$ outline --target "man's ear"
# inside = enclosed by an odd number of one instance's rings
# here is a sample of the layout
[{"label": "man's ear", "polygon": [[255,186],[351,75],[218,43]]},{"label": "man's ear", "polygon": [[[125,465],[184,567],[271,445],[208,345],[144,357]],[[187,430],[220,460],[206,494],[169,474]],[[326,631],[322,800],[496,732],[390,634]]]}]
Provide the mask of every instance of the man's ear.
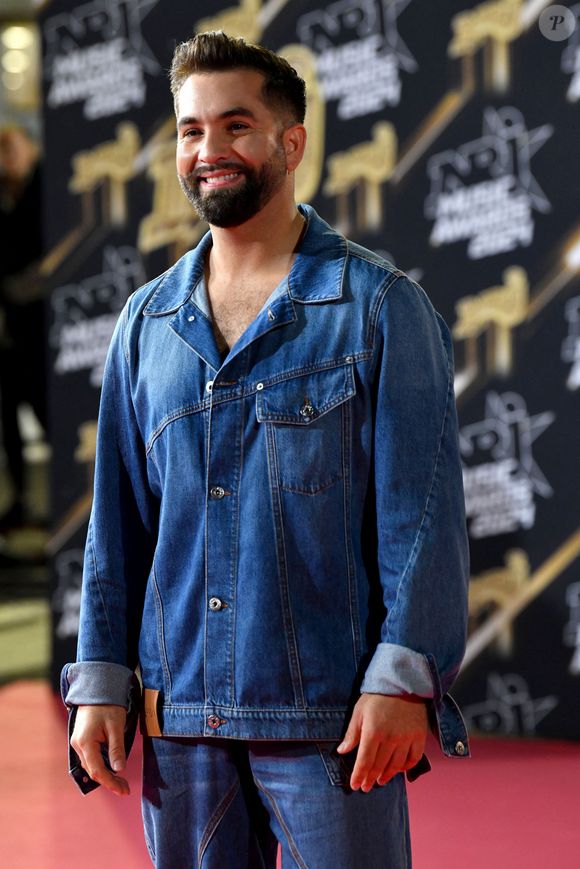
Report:
[{"label": "man's ear", "polygon": [[294,124],[283,131],[283,141],[286,157],[286,166],[288,173],[296,170],[302,159],[306,144],[306,128],[301,124]]}]

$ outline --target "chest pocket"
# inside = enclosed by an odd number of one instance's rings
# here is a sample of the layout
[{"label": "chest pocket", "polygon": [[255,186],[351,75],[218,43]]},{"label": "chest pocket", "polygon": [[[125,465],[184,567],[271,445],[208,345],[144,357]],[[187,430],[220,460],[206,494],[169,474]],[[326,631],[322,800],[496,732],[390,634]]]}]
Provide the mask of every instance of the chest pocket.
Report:
[{"label": "chest pocket", "polygon": [[350,409],[349,400],[356,393],[353,366],[349,363],[338,367],[309,373],[265,388],[256,394],[256,413],[259,423],[265,424],[269,464],[279,486],[285,490],[302,494],[314,494],[329,487],[344,476],[347,459],[345,452],[347,434],[350,430]]}]

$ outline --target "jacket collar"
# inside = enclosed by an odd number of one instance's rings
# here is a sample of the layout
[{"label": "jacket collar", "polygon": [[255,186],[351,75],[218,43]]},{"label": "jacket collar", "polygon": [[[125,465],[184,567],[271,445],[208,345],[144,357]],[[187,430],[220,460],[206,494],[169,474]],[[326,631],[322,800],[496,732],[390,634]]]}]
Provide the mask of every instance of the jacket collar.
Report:
[{"label": "jacket collar", "polygon": [[[343,278],[346,261],[347,245],[345,238],[332,229],[316,212],[311,206],[302,204],[297,207],[306,219],[307,226],[288,278],[288,291],[292,300],[303,303],[314,303],[341,299]],[[211,232],[207,232],[194,249],[183,256],[161,278],[156,290],[143,310],[144,315],[159,316],[175,312],[188,300],[203,274],[205,256],[212,242]]]}]

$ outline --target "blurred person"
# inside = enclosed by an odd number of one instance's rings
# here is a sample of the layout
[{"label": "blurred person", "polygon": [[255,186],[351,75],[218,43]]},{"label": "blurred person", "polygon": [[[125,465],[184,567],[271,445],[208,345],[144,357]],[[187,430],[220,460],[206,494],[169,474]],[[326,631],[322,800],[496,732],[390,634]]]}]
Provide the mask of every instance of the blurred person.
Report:
[{"label": "blurred person", "polygon": [[31,517],[27,508],[23,442],[18,420],[18,409],[25,402],[31,406],[41,426],[46,430],[46,383],[45,362],[44,301],[38,266],[42,253],[42,225],[40,155],[38,144],[24,128],[17,126],[0,128],[0,237],[2,241],[2,254],[0,258],[0,392],[2,435],[8,474],[12,487],[12,504],[0,518],[0,532],[21,525]]},{"label": "blurred person", "polygon": [[130,298],[119,320],[107,358],[100,408],[94,500],[86,547],[77,662],[62,669],[62,692],[70,711],[71,770],[83,791],[101,784],[120,796],[130,792],[122,773],[135,722],[137,665],[144,685],[143,819],[150,856],[160,869],[274,867],[280,841],[283,867],[409,869],[411,859],[405,783],[429,769],[424,750],[429,721],[449,756],[469,755],[464,723],[448,692],[464,652],[467,615],[467,548],[450,334],[421,287],[387,261],[336,233],[311,207],[294,203],[294,178],[306,145],[304,83],[289,64],[273,52],[218,33],[201,34],[176,48],[170,73],[177,121],[177,172],[185,195],[210,228],[196,248]]}]

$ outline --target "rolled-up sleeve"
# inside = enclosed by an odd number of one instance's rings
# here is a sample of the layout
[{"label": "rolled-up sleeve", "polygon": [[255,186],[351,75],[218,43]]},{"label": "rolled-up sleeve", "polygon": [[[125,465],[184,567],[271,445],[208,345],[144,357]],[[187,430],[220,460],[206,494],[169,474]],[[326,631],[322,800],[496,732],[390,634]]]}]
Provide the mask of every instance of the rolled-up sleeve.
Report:
[{"label": "rolled-up sleeve", "polygon": [[[380,302],[375,324],[374,413],[374,480],[378,570],[386,612],[380,638],[362,681],[361,692],[403,695],[407,693],[434,700],[437,719],[452,707],[455,720],[459,714],[446,695],[458,672],[465,649],[469,563],[457,421],[453,389],[453,353],[449,331],[420,286],[402,274],[386,290]],[[465,728],[453,730],[452,746],[465,743]]]},{"label": "rolled-up sleeve", "polygon": [[158,517],[158,500],[153,493],[148,476],[144,443],[137,422],[131,389],[130,360],[126,330],[129,304],[120,316],[112,338],[105,366],[98,421],[94,495],[85,548],[77,656],[77,662],[68,668],[67,703],[110,703],[124,705],[131,676],[138,662],[138,641],[145,588],[151,567],[156,538]]}]

